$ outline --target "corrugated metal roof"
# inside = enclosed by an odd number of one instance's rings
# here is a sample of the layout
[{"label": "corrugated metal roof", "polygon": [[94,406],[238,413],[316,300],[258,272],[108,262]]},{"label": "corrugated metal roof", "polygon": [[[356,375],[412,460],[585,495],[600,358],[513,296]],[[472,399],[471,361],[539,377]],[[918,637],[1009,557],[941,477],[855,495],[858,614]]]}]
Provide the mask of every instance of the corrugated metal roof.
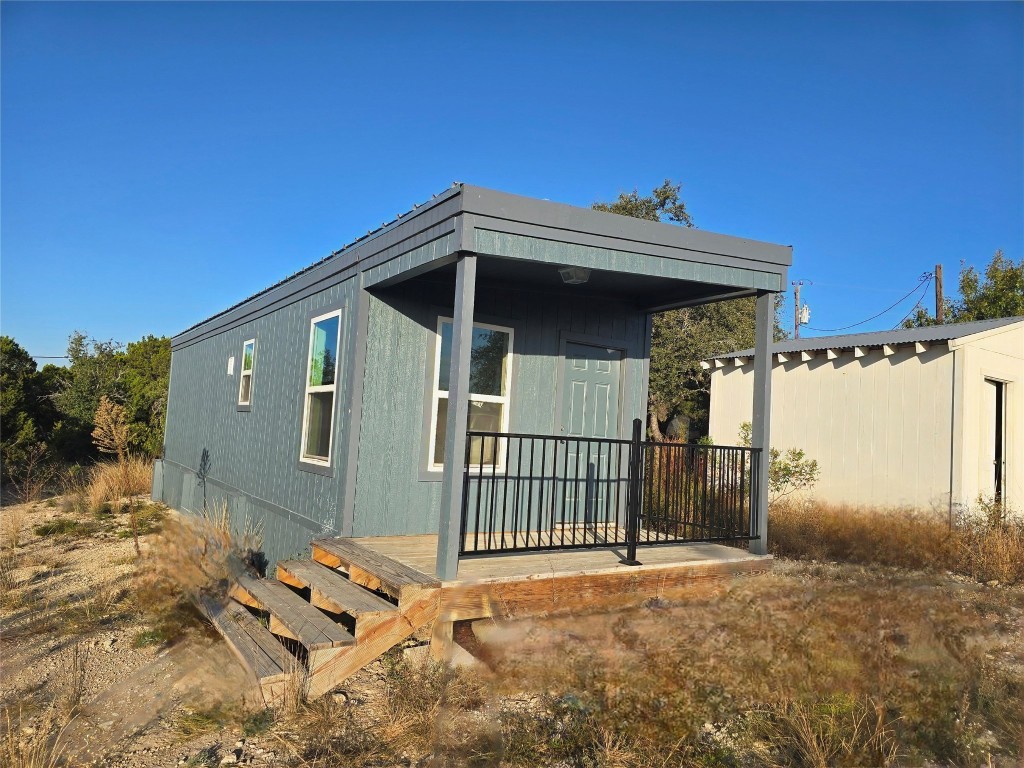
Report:
[{"label": "corrugated metal roof", "polygon": [[426,206],[434,205],[449,197],[455,192],[461,190],[462,186],[461,182],[456,181],[447,189],[437,194],[433,195],[431,199],[423,203],[414,205],[410,210],[399,214],[392,220],[381,224],[381,226],[350,242],[307,267],[300,270],[256,293],[176,334],[180,336],[232,311],[241,306],[305,274],[338,257],[348,250],[368,240],[378,236],[403,220],[408,216]]},{"label": "corrugated metal roof", "polygon": [[[1024,316],[1002,318],[908,329],[900,329],[866,333],[787,340],[775,343],[771,347],[772,353],[781,353],[846,348],[904,344],[918,342],[934,342],[951,340],[1024,321]],[[735,352],[718,355],[708,359],[726,359],[738,357],[750,357],[755,351],[751,348]]]}]

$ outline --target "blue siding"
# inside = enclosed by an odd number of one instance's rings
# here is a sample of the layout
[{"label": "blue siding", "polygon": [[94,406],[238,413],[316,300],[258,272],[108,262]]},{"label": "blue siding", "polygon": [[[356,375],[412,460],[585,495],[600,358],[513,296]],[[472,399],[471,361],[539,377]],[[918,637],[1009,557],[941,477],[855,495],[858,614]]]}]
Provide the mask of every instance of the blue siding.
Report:
[{"label": "blue siding", "polygon": [[[295,519],[281,521],[275,507],[289,510],[303,520],[299,530],[338,530],[347,451],[347,396],[353,373],[349,370],[357,279],[353,278],[253,321],[173,352],[165,450],[167,460],[195,471],[205,448],[209,453],[211,482],[249,496],[251,514],[264,519],[268,556],[281,557],[302,538],[281,532],[295,527]],[[298,461],[310,316],[338,305],[342,306],[341,338],[332,464],[334,477],[299,470]],[[249,338],[257,339],[250,412],[236,410],[242,344]],[[183,480],[164,474],[164,497],[171,506],[193,510],[202,506],[189,496],[195,485],[195,478]],[[235,356],[235,375],[227,376],[227,361]]]},{"label": "blue siding", "polygon": [[783,290],[782,277],[778,274],[757,270],[611,249],[559,242],[521,235],[476,228],[474,232],[476,250],[480,253],[547,263],[571,265],[631,274],[659,277],[726,286],[777,291]]},{"label": "blue siding", "polygon": [[[433,370],[437,315],[450,312],[451,302],[433,304],[403,296],[391,295],[371,298],[353,534],[357,536],[437,533],[440,479],[422,479],[426,466],[425,447],[429,437],[428,369]],[[477,289],[476,320],[511,326],[515,330],[513,379],[510,409],[510,431],[554,435],[559,427],[556,391],[561,367],[561,343],[566,336],[586,337],[589,341],[604,339],[609,346],[624,346],[622,424],[645,414],[643,371],[646,326],[644,314],[631,308],[563,294],[545,295],[523,290],[498,290],[482,285]]]}]

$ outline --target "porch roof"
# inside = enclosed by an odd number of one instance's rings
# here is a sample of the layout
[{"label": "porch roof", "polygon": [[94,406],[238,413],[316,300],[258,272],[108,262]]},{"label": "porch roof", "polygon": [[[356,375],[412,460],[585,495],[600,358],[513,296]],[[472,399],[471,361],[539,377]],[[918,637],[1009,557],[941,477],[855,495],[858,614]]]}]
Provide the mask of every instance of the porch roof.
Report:
[{"label": "porch roof", "polygon": [[361,273],[364,287],[391,285],[454,263],[461,252],[481,255],[481,263],[502,260],[484,269],[500,278],[531,282],[559,281],[558,269],[569,265],[592,269],[593,289],[615,288],[645,297],[644,307],[652,311],[754,293],[759,290],[780,292],[785,284],[787,269],[791,263],[793,248],[509,194],[457,182],[447,190],[336,251],[311,266],[183,331],[172,340],[173,347],[185,345],[251,320]]}]

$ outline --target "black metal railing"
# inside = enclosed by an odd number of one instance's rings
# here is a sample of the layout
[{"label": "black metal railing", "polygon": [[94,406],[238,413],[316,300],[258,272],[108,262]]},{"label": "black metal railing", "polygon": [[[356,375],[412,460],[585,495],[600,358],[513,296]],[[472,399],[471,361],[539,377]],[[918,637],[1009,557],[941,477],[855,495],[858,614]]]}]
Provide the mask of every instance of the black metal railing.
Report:
[{"label": "black metal railing", "polygon": [[469,430],[467,438],[462,507],[460,554],[473,554],[611,546],[628,547],[624,562],[636,563],[636,546],[671,542],[745,540],[757,537],[756,449],[643,441],[641,420],[634,421],[632,439],[564,437]]}]

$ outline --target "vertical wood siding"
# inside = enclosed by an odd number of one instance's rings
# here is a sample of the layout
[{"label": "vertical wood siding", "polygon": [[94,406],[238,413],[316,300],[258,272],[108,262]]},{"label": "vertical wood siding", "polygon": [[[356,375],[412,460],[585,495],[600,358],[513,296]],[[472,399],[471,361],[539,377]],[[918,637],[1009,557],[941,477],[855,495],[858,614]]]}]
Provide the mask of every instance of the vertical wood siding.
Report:
[{"label": "vertical wood siding", "polygon": [[[436,295],[432,301],[391,294],[371,298],[355,505],[354,536],[437,532],[440,480],[420,479],[426,463],[424,447],[429,437],[429,410],[427,370],[433,371],[437,316],[451,311],[451,296]],[[646,327],[644,314],[628,307],[565,294],[540,295],[524,290],[498,290],[485,284],[478,286],[476,320],[514,327],[513,376],[510,407],[510,431],[552,435],[558,431],[556,390],[562,365],[560,344],[564,333],[604,338],[610,346],[624,346],[622,404],[623,421],[645,416],[643,361]]]},{"label": "vertical wood siding", "polygon": [[582,266],[590,268],[721,285],[777,291],[783,290],[782,277],[778,274],[737,267],[726,266],[562,242],[484,229],[474,229],[475,249],[479,253],[553,264]]},{"label": "vertical wood siding", "polygon": [[[173,352],[164,456],[170,461],[196,471],[204,448],[210,452],[209,478],[223,487],[241,490],[251,498],[251,512],[264,519],[268,555],[283,556],[304,537],[300,550],[311,537],[293,535],[287,531],[336,530],[347,455],[347,396],[352,377],[349,365],[358,279],[353,278],[253,321]],[[342,306],[332,463],[333,478],[300,470],[298,463],[310,316],[335,306]],[[236,410],[242,345],[249,338],[257,339],[250,412]],[[165,499],[173,507],[196,509],[190,488],[183,488],[182,483],[196,485],[194,476],[178,482],[168,473],[163,482]],[[290,510],[305,521],[300,527],[282,517],[275,507]],[[227,361],[235,356],[234,375],[227,375]]]}]

